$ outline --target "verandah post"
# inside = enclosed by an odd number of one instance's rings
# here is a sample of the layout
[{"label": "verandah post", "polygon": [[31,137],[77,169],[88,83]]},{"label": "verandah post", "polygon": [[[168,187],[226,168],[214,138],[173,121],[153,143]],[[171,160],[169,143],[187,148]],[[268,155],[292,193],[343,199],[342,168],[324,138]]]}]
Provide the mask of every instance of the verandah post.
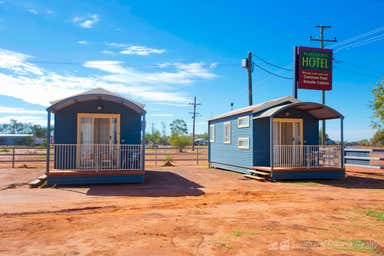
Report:
[{"label": "verandah post", "polygon": [[50,164],[50,139],[51,121],[51,113],[52,112],[48,111],[47,116],[47,125],[46,142],[47,147],[46,154],[46,174],[50,173],[49,172]]},{"label": "verandah post", "polygon": [[271,115],[270,120],[270,166],[272,171],[273,169],[273,161],[274,161],[273,157],[274,151],[273,153],[274,148],[273,141],[273,118]]},{"label": "verandah post", "polygon": [[145,120],[145,114],[143,114],[142,119],[142,136],[141,140],[142,138],[141,145],[141,156],[142,154],[141,161],[141,170],[144,171],[145,169],[144,164],[145,166],[145,125],[146,127]]},{"label": "verandah post", "polygon": [[341,157],[341,168],[344,168],[345,163],[343,162],[345,161],[344,158],[344,140],[343,123],[344,117],[341,117],[340,120],[340,144],[341,150],[340,148],[341,153],[340,151]]}]

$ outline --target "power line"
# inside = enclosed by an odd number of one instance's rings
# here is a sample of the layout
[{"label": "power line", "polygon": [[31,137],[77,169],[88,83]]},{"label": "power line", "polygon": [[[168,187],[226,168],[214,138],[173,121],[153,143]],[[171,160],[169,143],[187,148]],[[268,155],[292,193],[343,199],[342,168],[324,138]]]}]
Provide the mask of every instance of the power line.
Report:
[{"label": "power line", "polygon": [[278,77],[282,79],[292,80],[294,78],[290,77],[289,77],[277,74],[259,65],[255,63],[252,64],[257,67],[267,73],[274,76]]},{"label": "power line", "polygon": [[252,55],[255,57],[260,60],[266,64],[274,67],[277,68],[288,71],[292,71],[292,69],[290,68],[286,68],[270,62],[268,61],[267,61],[259,56],[255,55]]}]

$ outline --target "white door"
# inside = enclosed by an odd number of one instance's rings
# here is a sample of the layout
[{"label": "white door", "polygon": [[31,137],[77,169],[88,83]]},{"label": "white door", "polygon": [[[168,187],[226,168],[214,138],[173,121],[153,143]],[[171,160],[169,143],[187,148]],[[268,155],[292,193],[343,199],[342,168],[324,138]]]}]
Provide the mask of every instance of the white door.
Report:
[{"label": "white door", "polygon": [[120,153],[119,145],[120,138],[120,134],[119,130],[120,126],[120,116],[117,114],[94,114],[80,113],[78,116],[78,159],[77,164],[79,168],[86,169],[112,169],[117,167],[119,163]]}]

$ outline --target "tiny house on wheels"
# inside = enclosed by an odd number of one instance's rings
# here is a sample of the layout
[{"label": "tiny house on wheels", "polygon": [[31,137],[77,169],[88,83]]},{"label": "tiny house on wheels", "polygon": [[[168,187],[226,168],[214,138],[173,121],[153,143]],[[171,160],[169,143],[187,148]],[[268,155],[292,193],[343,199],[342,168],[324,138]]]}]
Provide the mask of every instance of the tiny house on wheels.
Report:
[{"label": "tiny house on wheels", "polygon": [[[208,158],[210,167],[245,173],[247,177],[258,179],[284,180],[289,179],[333,179],[345,177],[343,145],[343,115],[328,106],[312,102],[301,102],[294,98],[288,96],[259,104],[253,105],[226,113],[212,118],[208,121],[209,127],[209,143]],[[319,145],[319,121],[328,119],[340,119],[340,135],[341,141],[340,145]]]},{"label": "tiny house on wheels", "polygon": [[[97,89],[53,102],[51,106],[47,108],[48,114],[48,130],[50,130],[51,118],[51,113],[54,113],[54,144],[48,145],[47,150],[47,184],[82,184],[105,183],[140,183],[144,181],[144,152],[145,110],[142,104],[127,99],[103,89]],[[49,165],[53,161],[53,166]]]}]

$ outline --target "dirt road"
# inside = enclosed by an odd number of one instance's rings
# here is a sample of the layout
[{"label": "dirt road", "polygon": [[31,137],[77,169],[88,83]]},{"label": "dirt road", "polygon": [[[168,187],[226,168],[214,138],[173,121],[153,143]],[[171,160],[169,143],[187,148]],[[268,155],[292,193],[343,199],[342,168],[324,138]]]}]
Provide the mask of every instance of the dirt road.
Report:
[{"label": "dirt road", "polygon": [[342,181],[265,183],[244,179],[240,174],[201,167],[177,167],[148,171],[145,184],[109,185],[31,189],[24,183],[38,176],[36,170],[0,170],[0,248],[0,255],[367,255],[384,253],[384,172],[358,169],[350,169],[348,178]]}]

